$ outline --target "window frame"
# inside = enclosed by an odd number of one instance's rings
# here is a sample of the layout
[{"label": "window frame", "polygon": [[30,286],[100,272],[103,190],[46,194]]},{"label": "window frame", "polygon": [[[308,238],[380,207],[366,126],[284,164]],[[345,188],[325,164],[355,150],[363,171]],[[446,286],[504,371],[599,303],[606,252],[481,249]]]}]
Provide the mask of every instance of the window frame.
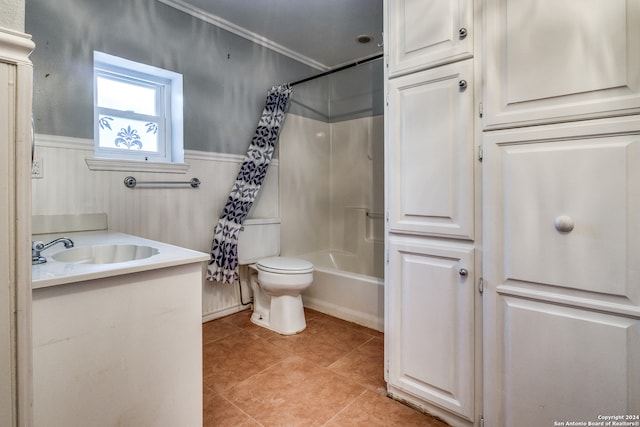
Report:
[{"label": "window frame", "polygon": [[[100,52],[94,51],[93,77],[94,95],[94,155],[96,159],[106,159],[155,163],[183,163],[184,159],[183,132],[183,110],[182,75],[171,71],[143,64]],[[99,117],[106,114],[110,116],[126,119],[158,122],[158,146],[156,152],[133,149],[126,150],[117,148],[101,147],[99,137],[100,130]],[[156,89],[156,110],[157,116],[153,116],[103,107],[98,107],[98,77],[135,85],[141,87],[152,88]]]}]

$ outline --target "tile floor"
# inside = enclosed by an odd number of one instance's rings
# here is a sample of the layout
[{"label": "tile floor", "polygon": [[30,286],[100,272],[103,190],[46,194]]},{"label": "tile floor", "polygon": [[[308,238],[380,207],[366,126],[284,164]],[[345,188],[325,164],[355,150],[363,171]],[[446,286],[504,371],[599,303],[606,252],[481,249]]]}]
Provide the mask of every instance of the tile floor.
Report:
[{"label": "tile floor", "polygon": [[427,426],[440,427],[446,424],[385,397],[385,383],[383,377],[383,334],[312,310],[306,310],[307,329],[298,335],[282,336],[252,324],[249,319],[251,311],[248,310],[203,324],[204,426]]}]

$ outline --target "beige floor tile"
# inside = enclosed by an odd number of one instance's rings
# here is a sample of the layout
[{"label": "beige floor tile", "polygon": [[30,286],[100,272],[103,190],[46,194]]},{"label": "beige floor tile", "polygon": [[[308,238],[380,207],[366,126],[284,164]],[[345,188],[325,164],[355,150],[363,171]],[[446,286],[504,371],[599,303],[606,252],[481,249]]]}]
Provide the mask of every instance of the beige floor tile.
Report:
[{"label": "beige floor tile", "polygon": [[261,425],[258,423],[230,402],[211,389],[205,387],[203,403],[203,427],[213,427],[222,426],[226,427],[237,426],[257,426]]},{"label": "beige floor tile", "polygon": [[221,339],[238,332],[242,330],[242,329],[222,319],[219,321],[203,323],[202,332],[203,344],[207,344],[207,343]]},{"label": "beige floor tile", "polygon": [[371,336],[357,329],[352,328],[325,318],[316,318],[308,320],[306,330],[299,334],[290,336],[276,336],[269,338],[269,342],[292,353],[325,367],[333,363],[356,348],[369,340]]},{"label": "beige floor tile", "polygon": [[368,390],[336,416],[329,421],[325,426],[356,427],[392,426],[405,427],[417,426],[428,427],[446,427],[446,424],[428,415],[423,414],[389,398]]},{"label": "beige floor tile", "polygon": [[241,328],[245,328],[248,326],[252,325],[250,318],[253,311],[249,309],[244,310],[224,318],[223,319],[237,327]]},{"label": "beige floor tile", "polygon": [[355,382],[365,385],[369,388],[381,394],[386,395],[386,383],[384,379],[384,342],[381,338],[372,338],[354,350],[344,356],[329,366],[331,370],[350,379]]},{"label": "beige floor tile", "polygon": [[386,397],[386,385],[383,378],[384,356],[384,337],[382,333],[305,308],[307,330],[292,336],[283,336],[250,322],[251,311],[247,310],[203,324],[203,351],[204,427],[265,426],[301,427],[320,426],[415,426],[442,427],[446,424]]},{"label": "beige floor tile", "polygon": [[265,426],[321,426],[365,391],[364,387],[348,380],[327,369],[318,366],[299,357],[291,357],[277,364],[231,388],[224,395],[232,402]]},{"label": "beige floor tile", "polygon": [[282,360],[288,356],[286,351],[271,344],[265,340],[249,332],[243,330],[237,333],[216,341],[211,342],[205,345],[203,351],[203,376],[206,383],[217,391],[224,390]]}]

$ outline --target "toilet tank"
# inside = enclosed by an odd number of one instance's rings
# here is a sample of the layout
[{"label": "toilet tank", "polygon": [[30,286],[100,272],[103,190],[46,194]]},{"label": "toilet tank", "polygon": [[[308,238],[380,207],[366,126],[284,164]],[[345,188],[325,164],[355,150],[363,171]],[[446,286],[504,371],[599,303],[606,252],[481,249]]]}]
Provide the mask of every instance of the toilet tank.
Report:
[{"label": "toilet tank", "polygon": [[280,218],[253,218],[244,220],[243,226],[239,234],[237,250],[238,250],[238,259],[240,265],[253,263],[260,259],[279,255],[280,249]]}]

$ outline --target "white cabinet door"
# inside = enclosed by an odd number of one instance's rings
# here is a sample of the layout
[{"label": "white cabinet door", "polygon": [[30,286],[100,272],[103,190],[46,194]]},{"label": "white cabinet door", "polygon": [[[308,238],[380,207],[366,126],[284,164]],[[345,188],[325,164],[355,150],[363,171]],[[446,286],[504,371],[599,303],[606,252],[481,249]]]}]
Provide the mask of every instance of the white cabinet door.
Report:
[{"label": "white cabinet door", "polygon": [[388,84],[387,141],[390,231],[451,237],[472,240],[474,220],[473,197],[474,156],[473,143],[473,60],[460,62],[389,80]]},{"label": "white cabinet door", "polygon": [[473,244],[452,243],[415,238],[391,236],[389,240],[389,279],[386,294],[388,311],[387,316],[387,331],[389,368],[388,379],[388,389],[392,396],[410,401],[419,406],[442,408],[466,420],[473,420],[474,410],[474,254]]},{"label": "white cabinet door", "polygon": [[636,0],[592,0],[570,1],[546,0],[486,0],[486,29],[487,39],[485,68],[486,84],[484,112],[487,128],[555,122],[636,113],[640,112],[640,3]]},{"label": "white cabinet door", "polygon": [[389,63],[389,75],[392,77],[472,57],[473,47],[473,27],[472,0],[388,0],[387,5],[387,27],[385,37],[388,41]]},{"label": "white cabinet door", "polygon": [[31,229],[31,132],[32,67],[28,57],[34,46],[28,35],[0,27],[0,241],[2,246],[0,253],[0,426],[32,426],[31,406],[31,265],[26,255],[30,249]]},{"label": "white cabinet door", "polygon": [[597,422],[600,415],[640,413],[640,214],[640,118],[636,116],[486,133],[484,143],[484,274],[486,289],[484,297],[484,346],[485,421],[494,426],[529,425],[552,425],[569,420]]}]

